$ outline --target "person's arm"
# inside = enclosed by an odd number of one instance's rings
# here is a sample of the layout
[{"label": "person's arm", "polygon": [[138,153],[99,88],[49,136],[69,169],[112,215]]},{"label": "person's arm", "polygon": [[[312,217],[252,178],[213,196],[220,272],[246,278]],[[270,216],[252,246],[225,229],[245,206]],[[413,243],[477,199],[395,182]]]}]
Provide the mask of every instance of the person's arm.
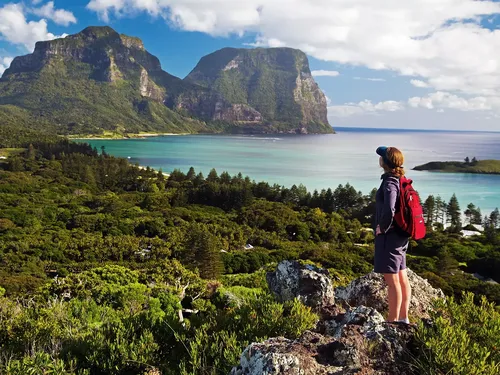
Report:
[{"label": "person's arm", "polygon": [[399,187],[398,186],[398,180],[394,178],[389,178],[385,184],[384,189],[384,203],[379,223],[379,230],[381,234],[386,233],[391,227],[393,220],[396,208],[396,202],[397,200]]}]

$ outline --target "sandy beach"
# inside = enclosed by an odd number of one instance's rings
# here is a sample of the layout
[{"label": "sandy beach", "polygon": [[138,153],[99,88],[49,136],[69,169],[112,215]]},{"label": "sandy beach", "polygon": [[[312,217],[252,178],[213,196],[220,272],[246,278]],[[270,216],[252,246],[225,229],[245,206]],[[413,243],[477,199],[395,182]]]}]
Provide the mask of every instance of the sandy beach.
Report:
[{"label": "sandy beach", "polygon": [[78,140],[114,140],[135,139],[146,138],[150,137],[173,136],[177,136],[188,135],[191,133],[142,133],[140,134],[130,134],[124,135],[120,137],[116,137],[102,136],[104,137],[96,136],[67,136],[71,140],[77,139]]},{"label": "sandy beach", "polygon": [[[147,168],[147,166],[143,166],[139,165],[137,167],[142,170],[146,170]],[[170,176],[170,175],[164,172],[162,172],[162,175],[167,178]],[[148,168],[153,171],[158,172],[157,170],[151,167]],[[130,164],[135,166],[136,165],[129,162]]]}]

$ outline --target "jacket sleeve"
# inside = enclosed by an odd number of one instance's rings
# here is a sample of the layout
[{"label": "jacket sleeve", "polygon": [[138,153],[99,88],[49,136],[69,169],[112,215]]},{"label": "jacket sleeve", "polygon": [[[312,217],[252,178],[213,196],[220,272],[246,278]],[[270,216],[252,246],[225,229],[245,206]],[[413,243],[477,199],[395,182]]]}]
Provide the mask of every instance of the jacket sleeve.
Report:
[{"label": "jacket sleeve", "polygon": [[389,178],[384,185],[383,189],[384,193],[384,202],[380,219],[379,223],[381,232],[385,233],[391,228],[396,208],[396,204],[398,195],[399,188],[397,179]]}]

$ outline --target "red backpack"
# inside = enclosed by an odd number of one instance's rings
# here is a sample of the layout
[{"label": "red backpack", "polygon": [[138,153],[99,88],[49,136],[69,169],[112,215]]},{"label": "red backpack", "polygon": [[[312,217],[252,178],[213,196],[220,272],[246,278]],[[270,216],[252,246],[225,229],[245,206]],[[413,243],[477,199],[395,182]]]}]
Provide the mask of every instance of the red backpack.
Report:
[{"label": "red backpack", "polygon": [[416,240],[424,238],[426,234],[426,228],[423,215],[423,209],[421,205],[418,193],[414,189],[412,185],[412,180],[402,176],[400,179],[400,200],[399,209],[395,214],[394,219],[399,228],[403,230],[410,237]]}]

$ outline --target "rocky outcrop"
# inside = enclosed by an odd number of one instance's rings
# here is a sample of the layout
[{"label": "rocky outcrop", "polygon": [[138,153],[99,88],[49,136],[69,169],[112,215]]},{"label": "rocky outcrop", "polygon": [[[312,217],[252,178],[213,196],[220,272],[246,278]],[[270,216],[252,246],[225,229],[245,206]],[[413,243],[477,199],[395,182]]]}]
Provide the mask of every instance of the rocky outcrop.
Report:
[{"label": "rocky outcrop", "polygon": [[300,340],[294,341],[284,338],[273,338],[261,343],[254,343],[245,349],[241,357],[241,361],[239,366],[232,369],[231,375],[283,374],[298,375],[323,374],[333,373],[337,372],[338,368],[320,363],[316,358],[318,352],[322,347],[330,345],[332,341],[321,335],[309,332]]},{"label": "rocky outcrop", "polygon": [[339,375],[356,374],[401,375],[408,374],[408,368],[404,362],[407,347],[411,342],[413,331],[413,327],[403,324],[395,324],[385,323],[383,317],[373,309],[361,306],[342,314],[338,315],[324,322],[316,332],[306,331],[298,340],[291,340],[284,338],[273,338],[261,343],[254,343],[247,347],[241,356],[240,364],[232,369],[231,375],[291,374],[310,375],[319,375],[334,374]]},{"label": "rocky outcrop", "polygon": [[[410,375],[407,354],[414,335],[414,326],[401,323],[387,323],[382,314],[373,307],[355,303],[362,301],[383,308],[381,289],[385,289],[381,279],[374,274],[370,274],[354,281],[346,288],[337,288],[335,292],[335,302],[342,302],[346,308],[333,303],[334,299],[327,272],[316,267],[304,265],[294,261],[284,261],[279,264],[275,272],[269,273],[267,277],[269,288],[280,302],[296,298],[317,309],[321,317],[314,331],[307,331],[295,341],[282,337],[269,339],[261,343],[253,343],[246,348],[241,356],[239,365],[232,369],[231,375],[294,374],[307,375]],[[423,279],[409,270],[409,278],[415,292],[412,305],[422,316],[426,315],[432,299],[443,297],[442,292],[433,288]],[[351,301],[351,307],[345,302]]]},{"label": "rocky outcrop", "polygon": [[[367,275],[357,279],[345,287],[336,288],[335,293],[336,302],[343,302],[350,306],[357,306],[362,305],[371,307],[382,313],[387,311],[388,307],[387,300],[387,287],[381,274],[371,273]],[[412,292],[412,298],[410,304],[410,314],[416,317],[427,318],[433,299],[444,298],[443,291],[433,288],[428,281],[422,278],[408,268],[408,276]]]},{"label": "rocky outcrop", "polygon": [[140,84],[140,92],[143,97],[150,98],[157,101],[163,101],[165,97],[165,89],[161,89],[154,81],[150,79],[148,72],[143,68],[141,69]]},{"label": "rocky outcrop", "polygon": [[244,104],[231,104],[225,108],[225,104],[223,103],[218,104],[220,105],[216,105],[215,112],[213,119],[214,120],[229,122],[260,123],[261,123],[263,119],[261,114],[256,110],[249,106]]},{"label": "rocky outcrop", "polygon": [[140,44],[130,42],[135,38],[122,37],[115,31],[108,27],[89,27],[77,34],[68,36],[64,38],[49,41],[37,42],[33,53],[25,56],[16,57],[12,63],[9,69],[6,70],[4,77],[8,77],[17,73],[28,72],[35,72],[47,65],[49,65],[53,59],[85,63],[91,66],[90,74],[88,78],[107,81],[110,77],[116,77],[116,74],[113,75],[105,74],[110,71],[116,73],[116,69],[131,68],[135,61],[131,57],[135,48],[142,49]]},{"label": "rocky outcrop", "polygon": [[278,266],[276,271],[268,273],[266,277],[269,288],[279,302],[284,302],[297,298],[305,305],[317,309],[335,304],[334,303],[334,290],[327,270],[321,269],[311,265],[305,265],[295,261],[283,261]]},{"label": "rocky outcrop", "polygon": [[207,121],[219,121],[227,123],[260,123],[262,120],[262,115],[254,109],[246,105],[240,104],[232,104],[228,102],[219,94],[206,90],[198,90],[195,88],[187,92],[183,93],[176,98],[174,106],[176,110],[183,111],[190,113],[196,113],[197,116]]},{"label": "rocky outcrop", "polygon": [[311,73],[307,72],[301,72],[297,75],[296,82],[296,87],[294,91],[294,99],[300,106],[302,113],[302,118],[301,123],[303,131],[307,131],[307,124],[316,122],[328,124],[327,113],[327,101],[323,92],[315,81]]}]

